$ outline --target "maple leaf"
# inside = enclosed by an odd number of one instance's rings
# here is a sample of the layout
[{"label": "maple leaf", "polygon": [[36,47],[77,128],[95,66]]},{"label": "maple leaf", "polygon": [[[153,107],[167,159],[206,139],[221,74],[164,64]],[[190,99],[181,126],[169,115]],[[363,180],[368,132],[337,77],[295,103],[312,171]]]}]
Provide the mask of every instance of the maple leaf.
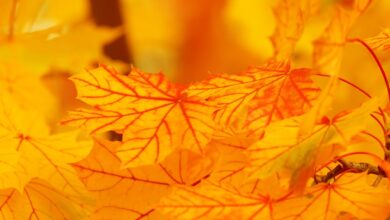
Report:
[{"label": "maple leaf", "polygon": [[[53,75],[59,70],[74,72],[98,59],[104,59],[101,46],[116,37],[119,31],[98,27],[85,20],[88,2],[84,0],[57,1],[49,0],[26,1],[4,0],[0,11],[0,219],[147,219],[356,219],[384,219],[389,217],[390,150],[386,111],[377,107],[387,105],[384,100],[375,98],[358,85],[339,76],[345,44],[353,42],[363,45],[375,61],[381,72],[386,89],[390,91],[385,68],[373,50],[389,50],[388,28],[377,36],[365,40],[347,37],[353,25],[370,4],[372,0],[343,0],[331,3],[318,0],[279,0],[274,10],[277,25],[271,38],[275,55],[263,66],[250,68],[242,73],[233,75],[221,74],[187,87],[172,83],[162,74],[150,74],[134,69],[127,75],[118,74],[113,68],[103,66],[72,77],[78,91],[78,98],[90,106],[70,112],[63,124],[86,128],[92,136],[85,137],[78,131],[61,132],[46,123],[58,103],[42,84],[43,76],[49,72]],[[182,73],[187,74],[202,69],[207,58],[223,60],[234,55],[247,53],[242,50],[219,59],[213,55],[225,52],[224,40],[214,45],[208,43],[220,38],[209,27],[223,26],[221,34],[227,32],[221,18],[214,19],[224,10],[225,0],[212,2],[203,14],[199,8],[190,16],[182,11],[173,13],[187,18],[202,17],[215,23],[205,24],[195,19],[189,27],[189,38],[181,43],[174,37],[168,41],[184,45],[183,64],[195,67]],[[322,20],[328,6],[334,7],[335,13],[319,38],[314,43],[313,68],[290,68],[290,60],[311,60],[296,58],[302,53],[294,50],[310,18],[315,16]],[[352,110],[337,113],[338,109],[351,109],[359,100],[346,100],[340,107],[332,103],[343,90],[338,86],[342,83],[351,86],[370,100]],[[317,87],[312,80],[312,75],[331,78],[324,87]],[[103,131],[112,134],[109,138],[97,138]],[[205,34],[198,39],[194,37],[201,28]],[[240,66],[239,61],[226,66]],[[120,142],[108,141],[115,136]],[[177,3],[180,8],[189,4]],[[347,154],[338,154],[346,148]],[[386,176],[388,181],[381,181]]]},{"label": "maple leaf", "polygon": [[211,115],[214,110],[212,106],[201,102],[195,97],[188,96],[185,90],[168,82],[162,74],[151,74],[143,73],[134,69],[127,76],[121,75],[108,68],[102,67],[89,72],[72,77],[78,89],[78,97],[86,103],[95,107],[94,109],[82,109],[71,112],[69,118],[63,121],[66,124],[78,126],[85,125],[92,133],[113,130],[123,134],[124,143],[118,150],[118,155],[122,160],[124,167],[137,166],[157,163],[161,161],[175,149],[180,147],[190,149],[196,152],[203,153],[211,135],[214,130],[214,124]]},{"label": "maple leaf", "polygon": [[372,49],[377,50],[382,50],[386,51],[386,50],[390,49],[390,29],[388,28],[387,28],[382,31],[382,32],[375,36],[364,40]]},{"label": "maple leaf", "polygon": [[352,214],[360,219],[385,219],[389,213],[389,204],[387,200],[390,196],[386,186],[373,187],[369,185],[366,173],[356,174],[344,173],[338,177],[331,183],[321,183],[307,189],[304,195],[298,196],[292,196],[283,201],[280,205],[281,210],[285,210],[285,212],[281,213],[283,219],[314,219],[320,217],[325,220],[330,219],[335,219],[343,213],[346,212]]},{"label": "maple leaf", "polygon": [[264,138],[255,143],[247,149],[248,154],[251,159],[252,165],[253,176],[263,178],[272,173],[286,169],[292,172],[291,187],[304,187],[307,181],[315,172],[315,167],[321,163],[326,162],[322,160],[333,156],[337,150],[338,146],[333,144],[347,145],[352,137],[360,132],[365,128],[367,123],[371,118],[370,113],[376,110],[378,103],[376,99],[372,99],[350,113],[336,116],[331,120],[327,119],[316,125],[312,133],[298,140],[299,128],[301,122],[299,118],[293,118],[275,123],[268,127]]},{"label": "maple leaf", "polygon": [[[60,189],[64,192],[86,194],[83,185],[78,179],[75,172],[69,163],[75,162],[81,159],[87,155],[92,146],[90,141],[77,139],[79,132],[75,131],[55,134],[50,134],[49,128],[45,123],[45,119],[40,114],[31,112],[26,112],[20,109],[10,100],[5,98],[0,104],[0,141],[2,149],[7,149],[18,159],[9,164],[13,169],[2,172],[0,176],[1,181],[0,188],[15,188],[21,191],[25,184],[34,177],[38,177],[56,185]],[[7,160],[14,158],[11,155]]]},{"label": "maple leaf", "polygon": [[90,219],[97,219],[108,218],[115,213],[116,219],[136,219],[151,218],[162,219],[159,213],[155,212],[154,208],[154,204],[158,202],[161,197],[169,193],[171,185],[191,185],[196,184],[210,172],[211,165],[209,160],[187,150],[183,150],[177,151],[168,157],[161,164],[129,169],[120,169],[121,161],[115,154],[116,148],[120,146],[120,142],[113,142],[97,139],[93,150],[89,156],[79,163],[73,165],[79,172],[81,178],[89,190],[96,194],[97,198],[97,203]]},{"label": "maple leaf", "polygon": [[[247,121],[243,125],[255,131],[258,131],[275,121],[286,118],[302,114],[310,108],[312,102],[317,97],[319,90],[313,83],[309,77],[312,73],[310,69],[296,69],[290,70],[289,63],[279,62],[272,62],[262,67],[254,67],[243,73],[238,75],[218,75],[214,76],[209,80],[189,88],[189,93],[219,104],[222,107],[216,111],[216,120],[226,128],[233,122],[242,118]],[[248,119],[239,116],[244,114]]]}]

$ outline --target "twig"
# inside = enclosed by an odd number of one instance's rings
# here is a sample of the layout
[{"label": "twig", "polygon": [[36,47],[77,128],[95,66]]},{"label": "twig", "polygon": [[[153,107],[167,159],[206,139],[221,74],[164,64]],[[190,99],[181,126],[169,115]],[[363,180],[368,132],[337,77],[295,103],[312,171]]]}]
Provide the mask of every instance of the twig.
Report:
[{"label": "twig", "polygon": [[332,179],[336,178],[339,174],[346,172],[357,173],[367,172],[368,174],[372,174],[376,175],[381,178],[386,176],[385,172],[384,172],[380,167],[372,165],[368,163],[360,162],[349,162],[343,159],[339,159],[338,162],[341,163],[331,170],[325,175],[316,175],[315,174],[314,179],[316,183],[327,183]]}]

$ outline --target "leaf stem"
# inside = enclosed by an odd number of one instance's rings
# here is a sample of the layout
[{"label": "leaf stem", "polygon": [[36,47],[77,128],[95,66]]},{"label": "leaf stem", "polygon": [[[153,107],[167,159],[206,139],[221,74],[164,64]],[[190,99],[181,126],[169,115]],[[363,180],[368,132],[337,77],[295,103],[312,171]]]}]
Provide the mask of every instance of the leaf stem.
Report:
[{"label": "leaf stem", "polygon": [[362,40],[358,38],[350,38],[352,39],[347,39],[347,42],[358,43],[364,46],[368,51],[371,55],[375,61],[381,72],[383,78],[385,82],[388,96],[389,102],[390,100],[390,87],[386,72],[385,71],[379,59],[376,55],[375,53],[369,45]]}]

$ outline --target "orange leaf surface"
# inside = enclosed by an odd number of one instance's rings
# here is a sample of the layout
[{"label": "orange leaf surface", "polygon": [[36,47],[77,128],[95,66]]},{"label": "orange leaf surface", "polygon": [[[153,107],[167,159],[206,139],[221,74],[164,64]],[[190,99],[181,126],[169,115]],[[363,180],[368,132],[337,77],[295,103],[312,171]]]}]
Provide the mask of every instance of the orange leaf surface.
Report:
[{"label": "orange leaf surface", "polygon": [[[311,71],[308,69],[296,69],[290,70],[289,64],[281,62],[279,63],[270,63],[262,67],[255,67],[239,75],[216,75],[209,80],[189,88],[189,93],[193,95],[199,96],[216,103],[222,107],[216,111],[217,120],[221,124],[226,127],[233,122],[241,119],[247,122],[243,125],[255,131],[260,130],[272,122],[282,119],[302,114],[309,109],[313,100],[317,97],[319,90],[310,79]],[[248,119],[244,119],[247,114]]]},{"label": "orange leaf surface", "polygon": [[81,178],[89,190],[93,192],[97,198],[97,202],[93,213],[91,219],[106,219],[111,217],[113,212],[115,212],[115,219],[162,219],[159,213],[155,212],[154,207],[161,197],[168,194],[171,185],[195,185],[210,172],[211,165],[209,160],[186,150],[176,152],[170,156],[163,162],[157,165],[153,165],[129,169],[120,169],[121,160],[115,154],[115,149],[120,146],[118,142],[112,142],[101,140],[96,140],[95,147],[88,157],[74,166],[78,171]]},{"label": "orange leaf surface", "polygon": [[196,152],[203,153],[211,135],[215,131],[211,115],[215,108],[201,102],[195,97],[188,96],[185,90],[171,83],[161,74],[146,74],[133,69],[130,74],[126,76],[118,74],[112,69],[101,67],[92,71],[72,77],[78,89],[78,97],[88,104],[94,107],[93,109],[81,109],[70,113],[70,117],[62,122],[77,126],[86,126],[92,133],[113,130],[123,134],[124,143],[118,150],[118,155],[122,160],[124,167],[138,166],[157,163],[161,161],[175,149],[180,147],[190,149]]},{"label": "orange leaf surface", "polygon": [[[367,11],[373,0],[274,0],[270,1],[206,0],[194,1],[166,0],[164,5],[150,1],[107,1],[103,3],[87,0],[38,0],[34,1],[0,0],[0,220],[175,220],[264,220],[351,220],[363,219],[384,220],[390,218],[390,135],[389,111],[390,89],[387,71],[390,59],[384,53],[390,49],[390,29],[384,29],[379,35],[364,39],[380,27],[389,27],[390,3],[376,3]],[[121,63],[125,61],[138,63],[145,70],[162,65],[168,67],[170,76],[176,76],[176,82],[189,82],[219,68],[224,74],[211,75],[209,79],[185,85],[174,83],[162,73],[151,74]],[[131,69],[127,74],[118,73],[113,67],[102,65],[90,70],[92,64],[108,61],[122,69]],[[116,8],[122,13],[133,12],[132,16],[116,16],[106,22],[100,15],[118,15],[110,10]],[[250,64],[261,63],[239,73],[236,68]],[[359,43],[363,48],[344,47],[350,43]],[[64,118],[60,124],[74,126],[76,130],[57,124],[59,118]],[[120,31],[137,30],[119,37]],[[72,108],[67,117],[61,115]],[[128,46],[122,43],[128,36]]]}]

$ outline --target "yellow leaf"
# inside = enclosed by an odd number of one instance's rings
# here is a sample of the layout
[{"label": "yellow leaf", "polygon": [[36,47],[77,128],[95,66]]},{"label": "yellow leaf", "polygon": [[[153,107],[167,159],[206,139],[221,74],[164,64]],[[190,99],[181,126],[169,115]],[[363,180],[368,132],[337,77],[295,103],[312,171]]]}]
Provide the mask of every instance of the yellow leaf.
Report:
[{"label": "yellow leaf", "polygon": [[[77,136],[79,132],[71,132],[55,134],[50,134],[49,128],[45,123],[45,119],[40,114],[32,112],[27,112],[20,109],[9,100],[0,104],[0,132],[1,134],[0,141],[2,149],[8,149],[17,153],[17,159],[13,164],[13,170],[4,172],[0,176],[1,182],[0,184],[1,188],[14,188],[21,190],[28,181],[35,177],[39,177],[55,185],[64,191],[84,193],[82,185],[73,169],[69,164],[80,160],[87,155],[92,146],[91,141],[78,140]],[[11,157],[7,159],[10,160],[15,157]]]}]

